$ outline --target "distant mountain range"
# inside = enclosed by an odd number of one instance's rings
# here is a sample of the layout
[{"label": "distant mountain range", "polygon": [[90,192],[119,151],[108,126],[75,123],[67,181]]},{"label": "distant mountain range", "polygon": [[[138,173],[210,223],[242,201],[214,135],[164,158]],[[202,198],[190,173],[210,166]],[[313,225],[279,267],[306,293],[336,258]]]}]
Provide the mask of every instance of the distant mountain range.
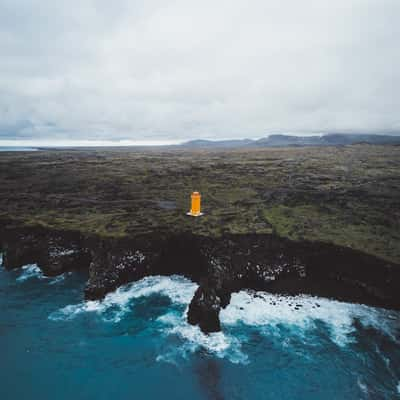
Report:
[{"label": "distant mountain range", "polygon": [[250,139],[234,140],[221,140],[217,141],[209,140],[192,140],[179,145],[180,147],[191,148],[225,148],[248,147],[273,147],[296,146],[335,146],[357,144],[361,143],[370,144],[391,144],[400,145],[400,136],[369,134],[328,134],[320,136],[295,136],[280,134],[275,134],[267,137],[255,140]]}]

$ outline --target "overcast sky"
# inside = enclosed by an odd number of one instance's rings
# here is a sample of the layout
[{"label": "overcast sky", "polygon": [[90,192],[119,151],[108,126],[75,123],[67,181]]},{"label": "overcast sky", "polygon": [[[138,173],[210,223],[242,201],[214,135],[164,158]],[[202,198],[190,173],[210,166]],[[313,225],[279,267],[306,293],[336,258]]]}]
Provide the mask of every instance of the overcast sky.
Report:
[{"label": "overcast sky", "polygon": [[261,137],[273,133],[315,133],[340,132],[400,133],[400,0],[239,0],[170,1],[166,0],[0,0],[0,140],[12,139],[45,141],[86,140],[164,141],[203,138]]}]

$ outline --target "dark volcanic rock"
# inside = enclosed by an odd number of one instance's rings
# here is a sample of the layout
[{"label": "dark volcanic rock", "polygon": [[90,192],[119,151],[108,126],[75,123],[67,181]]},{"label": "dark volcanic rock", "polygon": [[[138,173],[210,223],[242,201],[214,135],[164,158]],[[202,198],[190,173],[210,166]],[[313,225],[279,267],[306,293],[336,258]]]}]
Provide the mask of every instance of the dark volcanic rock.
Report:
[{"label": "dark volcanic rock", "polygon": [[91,255],[89,250],[84,243],[84,239],[79,236],[74,238],[66,238],[62,235],[56,235],[48,238],[46,245],[42,252],[41,257],[38,261],[39,268],[41,268],[45,275],[51,276],[58,275],[66,271],[82,269],[87,269],[87,268],[91,261]]},{"label": "dark volcanic rock", "polygon": [[202,285],[197,289],[193,298],[189,306],[188,315],[188,322],[193,325],[199,325],[199,326],[203,332],[216,332],[221,330],[219,318],[219,314],[221,307],[221,299],[218,295],[216,288],[213,286]]},{"label": "dark volcanic rock", "polygon": [[92,261],[89,267],[89,278],[85,290],[85,299],[98,299],[123,284],[140,279],[151,274],[151,269],[159,255],[146,240],[118,243],[101,240],[97,242],[91,250],[92,254]]},{"label": "dark volcanic rock", "polygon": [[295,242],[272,235],[237,235],[225,237],[210,244],[206,251],[210,267],[207,277],[200,285],[189,307],[188,321],[201,327],[203,331],[211,332],[219,329],[218,312],[227,305],[233,292],[244,289],[252,289],[292,295],[303,293],[338,299],[344,301],[355,302],[395,309],[400,309],[400,295],[397,288],[400,282],[400,267],[354,250],[317,242]]},{"label": "dark volcanic rock", "polygon": [[163,275],[180,274],[200,284],[188,308],[188,322],[197,325],[205,332],[215,332],[221,329],[219,318],[220,310],[229,304],[232,293],[244,289],[263,290],[275,293],[294,295],[302,293],[400,310],[400,266],[354,250],[320,242],[295,242],[273,235],[260,234],[226,235],[217,239],[185,233],[179,234],[156,233],[129,239],[109,239],[87,238],[72,232],[54,232],[41,229],[0,231],[0,239],[4,266],[8,269],[17,268],[30,263],[36,263],[46,275],[56,275],[71,269],[88,269],[89,276],[84,295],[88,299],[99,299],[122,284],[137,280],[149,275]]},{"label": "dark volcanic rock", "polygon": [[79,234],[75,233],[61,233],[35,228],[34,229],[14,230],[8,231],[7,233],[1,232],[0,238],[1,246],[3,253],[3,266],[7,269],[19,268],[28,264],[37,264],[46,276],[53,276],[61,274],[66,271],[87,268],[90,262],[90,252],[85,246],[83,237]]},{"label": "dark volcanic rock", "polygon": [[24,265],[36,263],[41,256],[41,242],[35,234],[22,234],[17,236],[10,233],[6,240],[4,237],[2,241],[3,259],[3,266],[8,270],[22,267]]},{"label": "dark volcanic rock", "polygon": [[92,261],[89,268],[89,278],[85,290],[85,298],[90,299],[102,298],[106,294],[121,285],[151,275],[166,275],[179,274],[195,281],[206,275],[207,265],[204,258],[201,254],[197,238],[190,234],[175,235],[168,237],[155,234],[140,237],[133,240],[116,241],[112,240],[102,240],[92,244]]}]

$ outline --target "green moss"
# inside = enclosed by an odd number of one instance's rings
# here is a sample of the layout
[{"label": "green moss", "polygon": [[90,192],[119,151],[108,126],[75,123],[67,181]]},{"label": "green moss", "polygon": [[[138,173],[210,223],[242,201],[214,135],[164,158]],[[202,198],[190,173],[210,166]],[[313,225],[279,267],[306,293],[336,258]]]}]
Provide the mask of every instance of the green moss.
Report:
[{"label": "green moss", "polygon": [[383,225],[373,225],[360,221],[360,223],[350,223],[344,214],[339,211],[335,212],[331,210],[322,209],[315,206],[304,205],[295,207],[279,206],[275,206],[268,209],[264,210],[265,217],[273,227],[273,230],[282,236],[287,237],[293,240],[301,240],[305,239],[309,240],[330,242],[339,245],[358,249],[377,256],[396,262],[400,259],[400,233]]},{"label": "green moss", "polygon": [[[225,233],[276,233],[294,240],[321,240],[355,248],[400,263],[400,204],[400,147],[359,145],[342,147],[261,149],[221,151],[182,151],[162,150],[134,151],[130,150],[54,151],[26,153],[0,153],[0,218],[10,218],[22,225],[37,225],[60,229],[74,230],[107,237],[119,237],[161,230],[176,231],[188,231],[211,236],[219,236]],[[196,219],[185,216],[190,204],[190,193],[194,190],[201,191],[204,216]],[[162,207],[165,201],[175,207]]]}]

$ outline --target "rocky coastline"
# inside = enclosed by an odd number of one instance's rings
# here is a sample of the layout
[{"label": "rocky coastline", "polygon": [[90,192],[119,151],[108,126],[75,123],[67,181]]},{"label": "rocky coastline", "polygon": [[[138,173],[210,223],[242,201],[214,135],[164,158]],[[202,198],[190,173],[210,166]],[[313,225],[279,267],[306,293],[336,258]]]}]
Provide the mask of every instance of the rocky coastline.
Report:
[{"label": "rocky coastline", "polygon": [[3,222],[0,232],[0,248],[3,255],[3,266],[8,270],[35,263],[40,267],[45,275],[54,276],[76,269],[88,271],[88,278],[84,295],[86,299],[100,299],[121,285],[152,275],[165,275],[180,274],[200,284],[188,308],[188,322],[199,326],[203,332],[215,332],[220,330],[219,311],[229,304],[232,293],[245,289],[262,290],[274,293],[293,295],[302,293],[393,309],[400,309],[400,266],[396,264],[356,250],[322,242],[292,241],[274,234],[228,234],[217,237],[196,235],[191,232],[157,232],[122,238],[101,238],[94,235],[86,236],[79,232],[55,230],[37,227],[20,227]]}]

